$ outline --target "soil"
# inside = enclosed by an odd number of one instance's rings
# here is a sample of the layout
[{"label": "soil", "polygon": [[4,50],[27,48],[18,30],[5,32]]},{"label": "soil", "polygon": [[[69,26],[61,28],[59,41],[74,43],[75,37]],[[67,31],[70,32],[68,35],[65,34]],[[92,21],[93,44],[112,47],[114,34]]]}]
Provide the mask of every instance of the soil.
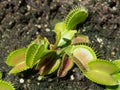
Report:
[{"label": "soil", "polygon": [[102,57],[103,59],[112,60],[119,59],[120,57],[120,1],[118,0],[0,0],[0,53],[1,51],[0,58],[0,71],[2,71],[3,75],[3,80],[7,81],[11,83],[15,86],[16,90],[103,90],[106,88],[105,87],[92,82],[86,78],[76,66],[73,68],[65,78],[59,78],[55,76],[41,79],[41,77],[33,72],[29,71],[14,75],[8,75],[8,71],[12,68],[8,66],[5,63],[6,58],[9,53],[14,50],[22,47],[26,47],[30,42],[36,38],[38,34],[42,34],[40,35],[47,37],[53,44],[55,35],[53,32],[54,27],[55,23],[59,22],[64,20],[64,18],[68,13],[71,9],[77,6],[83,6],[87,8],[89,12],[89,15],[85,23],[78,25],[76,28],[80,34],[88,35],[90,39],[90,41],[95,45],[93,46],[99,47],[97,51],[101,52]]}]

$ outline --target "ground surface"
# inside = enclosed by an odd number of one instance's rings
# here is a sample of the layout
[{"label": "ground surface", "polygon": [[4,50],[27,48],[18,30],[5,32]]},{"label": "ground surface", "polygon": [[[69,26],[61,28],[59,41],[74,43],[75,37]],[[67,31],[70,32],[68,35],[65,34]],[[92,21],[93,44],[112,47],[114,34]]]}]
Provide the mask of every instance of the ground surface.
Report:
[{"label": "ground surface", "polygon": [[[73,68],[67,77],[63,78],[60,79],[56,77],[40,79],[39,75],[34,75],[32,72],[28,73],[28,72],[24,74],[10,75],[6,74],[9,72],[10,68],[4,63],[9,52],[18,48],[27,46],[39,33],[44,36],[47,36],[52,43],[54,41],[53,36],[54,38],[54,34],[52,32],[53,29],[55,24],[56,23],[63,20],[65,16],[69,11],[72,8],[76,6],[82,5],[89,9],[89,16],[85,23],[77,26],[78,32],[89,36],[91,42],[96,44],[99,48],[100,51],[102,52],[103,58],[110,60],[114,60],[120,58],[120,1],[118,0],[0,0],[0,69],[3,73],[3,79],[10,82],[14,85],[17,90],[104,90],[104,86],[101,86],[94,83],[85,78],[78,68]],[[71,76],[74,77],[74,80],[71,80]]]}]

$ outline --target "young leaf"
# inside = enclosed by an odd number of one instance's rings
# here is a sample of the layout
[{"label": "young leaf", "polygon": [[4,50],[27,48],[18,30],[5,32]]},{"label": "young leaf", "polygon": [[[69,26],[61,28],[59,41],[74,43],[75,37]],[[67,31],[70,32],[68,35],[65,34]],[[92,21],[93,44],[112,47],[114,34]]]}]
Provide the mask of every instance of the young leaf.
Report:
[{"label": "young leaf", "polygon": [[65,23],[63,22],[59,22],[61,23],[57,23],[55,26],[54,30],[56,35],[55,40],[56,38],[55,42],[54,46],[53,44],[52,47],[53,50],[56,49],[61,38],[61,34],[65,29]]},{"label": "young leaf", "polygon": [[72,52],[73,54],[74,60],[73,58],[74,61],[82,71],[86,70],[84,71],[89,70],[88,65],[89,62],[97,59],[96,55],[92,48],[89,47],[85,45],[79,45],[75,46]]},{"label": "young leaf", "polygon": [[117,83],[115,79],[114,81],[114,78],[109,74],[105,72],[97,70],[91,70],[87,72],[86,71],[85,76],[92,81],[102,85],[110,85],[108,86],[118,85],[118,81]]},{"label": "young leaf", "polygon": [[85,21],[88,15],[88,10],[83,7],[77,7],[75,8],[69,12],[70,13],[66,16],[65,21],[67,31],[68,30],[72,30],[77,24],[82,23]]},{"label": "young leaf", "polygon": [[7,58],[6,63],[6,64],[10,66],[14,66],[20,63],[25,60],[25,58],[26,48],[20,48],[22,49],[18,49],[10,53]]},{"label": "young leaf", "polygon": [[59,69],[57,75],[59,77],[64,77],[67,73],[73,66],[74,64],[70,57],[66,54],[65,54],[62,59],[62,61]]},{"label": "young leaf", "polygon": [[62,47],[64,45],[72,43],[71,42],[71,40],[75,34],[76,33],[78,32],[76,30],[72,30],[70,31],[63,31],[61,34],[61,38],[58,44],[58,47]]},{"label": "young leaf", "polygon": [[60,22],[56,24],[54,29],[55,33],[61,33],[65,31],[66,30],[66,26],[64,25],[67,25],[63,22]]},{"label": "young leaf", "polygon": [[56,71],[58,68],[60,64],[60,60],[58,59],[57,58],[56,52],[54,51],[48,51],[50,52],[46,53],[47,54],[43,56],[40,61],[38,65],[37,66],[37,70],[39,70],[39,74],[42,75],[47,75],[52,73]]},{"label": "young leaf", "polygon": [[90,70],[96,70],[105,72],[109,74],[113,74],[119,72],[120,70],[115,64],[109,61],[105,60],[97,59],[96,61],[92,61],[88,63],[88,66]]},{"label": "young leaf", "polygon": [[5,81],[0,80],[0,90],[15,90],[15,88],[9,83]]}]

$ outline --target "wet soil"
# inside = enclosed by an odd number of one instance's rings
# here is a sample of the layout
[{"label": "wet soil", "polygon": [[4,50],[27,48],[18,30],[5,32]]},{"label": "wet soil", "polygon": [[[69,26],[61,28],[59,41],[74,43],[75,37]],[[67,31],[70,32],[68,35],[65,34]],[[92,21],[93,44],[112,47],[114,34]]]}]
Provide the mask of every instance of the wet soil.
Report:
[{"label": "wet soil", "polygon": [[5,80],[11,83],[15,86],[16,90],[103,90],[106,88],[103,86],[99,85],[92,82],[86,78],[84,76],[79,69],[75,66],[69,73],[65,78],[58,78],[55,76],[41,79],[41,77],[33,72],[29,71],[14,75],[8,75],[8,73],[11,68],[6,65],[5,62],[7,55],[12,51],[18,48],[25,47],[40,34],[46,37],[47,37],[53,44],[55,35],[54,35],[53,31],[55,23],[62,21],[69,11],[76,6],[85,6],[89,11],[89,15],[85,23],[78,25],[76,28],[80,34],[88,35],[92,43],[95,43],[95,46],[98,47],[98,51],[101,52],[102,56],[103,59],[112,60],[119,59],[120,57],[120,1],[118,0],[0,0],[0,54],[0,70],[2,71],[3,75],[3,80]]}]

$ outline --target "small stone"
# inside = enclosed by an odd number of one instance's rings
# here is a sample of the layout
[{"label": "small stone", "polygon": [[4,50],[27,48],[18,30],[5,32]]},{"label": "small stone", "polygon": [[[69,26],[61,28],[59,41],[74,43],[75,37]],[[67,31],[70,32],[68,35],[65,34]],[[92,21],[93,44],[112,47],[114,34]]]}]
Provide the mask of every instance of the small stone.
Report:
[{"label": "small stone", "polygon": [[30,10],[30,6],[28,4],[27,6],[28,12]]},{"label": "small stone", "polygon": [[112,54],[113,57],[115,54],[115,52],[110,53]]},{"label": "small stone", "polygon": [[44,27],[47,27],[49,25],[45,24]]},{"label": "small stone", "polygon": [[48,28],[46,28],[46,32],[49,32],[51,30]]},{"label": "small stone", "polygon": [[29,83],[32,81],[29,79],[26,81]]},{"label": "small stone", "polygon": [[41,25],[36,25],[38,24],[34,25],[40,29],[41,27]]},{"label": "small stone", "polygon": [[20,83],[24,83],[24,79],[22,77],[20,80]]},{"label": "small stone", "polygon": [[39,81],[43,79],[43,76],[38,76],[38,78],[37,78]]},{"label": "small stone", "polygon": [[37,84],[38,85],[40,85],[39,81]]},{"label": "small stone", "polygon": [[115,11],[118,9],[115,7],[111,8]]},{"label": "small stone", "polygon": [[97,38],[97,40],[100,44],[103,40],[101,38]]},{"label": "small stone", "polygon": [[70,78],[70,80],[74,80],[75,79],[73,75],[71,75]]}]

